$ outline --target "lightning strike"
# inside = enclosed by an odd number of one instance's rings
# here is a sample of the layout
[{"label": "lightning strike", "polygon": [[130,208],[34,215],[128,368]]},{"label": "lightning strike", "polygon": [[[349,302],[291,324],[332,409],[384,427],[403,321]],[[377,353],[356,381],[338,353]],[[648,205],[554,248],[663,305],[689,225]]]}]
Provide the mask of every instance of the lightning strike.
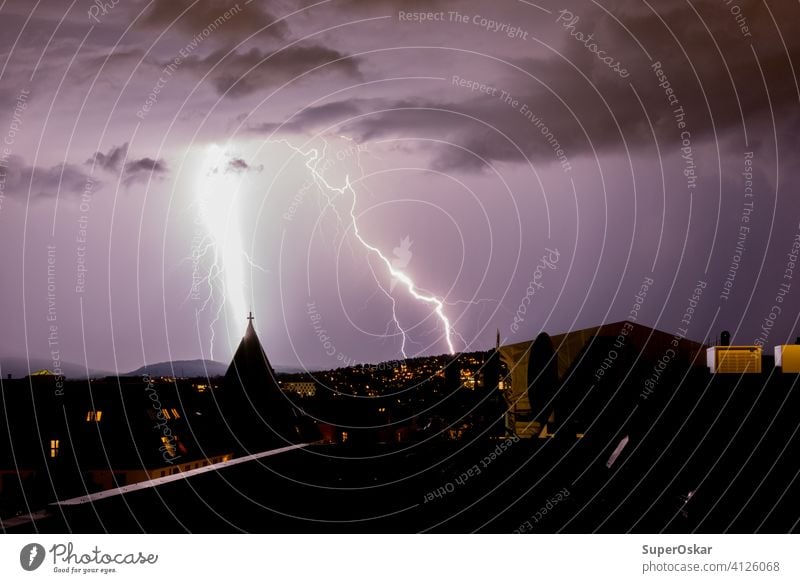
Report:
[{"label": "lightning strike", "polygon": [[[446,343],[450,354],[455,354],[455,349],[453,343],[454,330],[444,311],[445,302],[441,299],[432,294],[423,293],[414,281],[403,271],[395,267],[390,259],[385,256],[379,248],[369,243],[361,234],[356,217],[357,197],[355,190],[350,182],[349,175],[345,176],[344,185],[340,187],[332,186],[317,168],[320,162],[325,157],[320,155],[316,148],[311,148],[308,152],[304,152],[285,140],[276,140],[299,154],[306,160],[305,165],[311,172],[315,182],[323,192],[326,190],[336,195],[330,197],[326,196],[329,206],[333,207],[333,203],[338,196],[350,194],[349,222],[355,237],[364,248],[379,258],[386,268],[390,276],[405,287],[410,295],[415,299],[431,306],[444,327]],[[394,322],[402,336],[402,344],[401,351],[406,359],[405,349],[407,341],[407,334],[400,324],[397,318],[394,299],[382,285],[378,282],[379,287],[392,301],[392,313]],[[337,211],[337,218],[341,219]]]},{"label": "lightning strike", "polygon": [[[226,306],[230,309],[232,327],[238,327],[241,314],[245,313],[246,304],[245,283],[245,263],[262,270],[251,260],[245,251],[241,241],[239,220],[240,210],[237,196],[240,178],[223,171],[226,155],[220,147],[214,144],[208,146],[194,192],[194,204],[197,208],[198,224],[204,228],[205,234],[201,241],[200,251],[192,255],[195,262],[204,261],[209,264],[206,275],[193,284],[193,295],[199,285],[206,285],[209,293],[196,313],[201,315],[215,299],[218,305],[209,326],[209,356],[213,359],[217,325]],[[234,329],[230,332],[233,339],[243,330]]]}]

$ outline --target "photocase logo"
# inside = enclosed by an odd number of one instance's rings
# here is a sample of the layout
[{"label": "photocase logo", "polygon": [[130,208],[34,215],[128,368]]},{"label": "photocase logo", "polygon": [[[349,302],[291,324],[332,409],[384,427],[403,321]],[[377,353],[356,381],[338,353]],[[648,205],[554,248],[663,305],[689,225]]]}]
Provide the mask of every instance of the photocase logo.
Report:
[{"label": "photocase logo", "polygon": [[[397,247],[393,248],[393,253],[394,257],[391,262],[392,266],[395,270],[401,271],[407,267],[413,256],[413,254],[410,249],[413,243],[409,236],[407,236],[402,239]],[[398,281],[396,278],[392,278],[390,285],[390,292],[393,290]]]},{"label": "photocase logo", "polygon": [[44,548],[42,545],[35,543],[30,543],[23,547],[20,553],[20,563],[23,569],[27,571],[33,571],[40,567],[44,560],[46,553]]}]

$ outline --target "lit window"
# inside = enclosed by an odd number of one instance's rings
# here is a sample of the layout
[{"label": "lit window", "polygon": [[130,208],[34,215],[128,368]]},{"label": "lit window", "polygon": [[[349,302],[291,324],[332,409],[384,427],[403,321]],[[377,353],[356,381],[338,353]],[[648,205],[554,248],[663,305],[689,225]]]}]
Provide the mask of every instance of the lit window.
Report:
[{"label": "lit window", "polygon": [[87,412],[86,418],[86,422],[100,422],[102,417],[102,410],[91,410]]},{"label": "lit window", "polygon": [[55,440],[50,440],[50,457],[53,458],[57,457],[59,450],[60,441],[57,439],[53,439]]},{"label": "lit window", "polygon": [[341,434],[341,440],[343,443],[347,441],[348,439],[348,432],[344,431]]},{"label": "lit window", "polygon": [[171,408],[170,410],[174,418],[175,419],[179,419],[181,418],[176,408]]},{"label": "lit window", "polygon": [[169,420],[171,419],[170,415],[167,409],[162,409],[162,414],[164,418],[164,419]]}]

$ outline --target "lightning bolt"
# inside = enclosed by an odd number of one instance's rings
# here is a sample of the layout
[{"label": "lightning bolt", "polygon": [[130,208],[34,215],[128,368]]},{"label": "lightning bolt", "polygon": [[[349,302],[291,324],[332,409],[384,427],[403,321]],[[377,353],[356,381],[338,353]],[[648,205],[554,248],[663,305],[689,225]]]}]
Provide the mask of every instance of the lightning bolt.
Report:
[{"label": "lightning bolt", "polygon": [[38,554],[38,548],[34,546],[31,549],[29,559],[29,567],[31,566]]},{"label": "lightning bolt", "polygon": [[[305,152],[294,146],[285,139],[271,141],[285,145],[305,159],[305,166],[310,171],[315,182],[323,193],[327,200],[327,207],[333,208],[338,220],[341,221],[341,216],[335,208],[334,201],[340,196],[350,195],[349,223],[356,239],[367,251],[377,257],[385,266],[388,273],[397,281],[402,284],[413,298],[432,307],[433,311],[441,322],[443,326],[449,353],[454,355],[455,351],[453,343],[454,330],[444,310],[445,301],[432,294],[423,292],[410,276],[400,269],[394,267],[390,259],[386,257],[380,249],[367,241],[361,234],[356,216],[358,197],[350,181],[349,175],[345,176],[343,186],[338,187],[331,185],[322,173],[318,171],[319,164],[324,158],[324,147],[322,156],[316,148],[311,148]],[[392,301],[392,320],[402,336],[401,352],[406,359],[406,347],[408,340],[407,334],[401,325],[397,317],[395,299],[380,283],[376,282],[382,291]],[[333,196],[328,196],[328,191]]]},{"label": "lightning bolt", "polygon": [[[223,314],[225,307],[229,308],[233,322],[239,322],[246,309],[245,264],[266,271],[253,262],[245,251],[240,236],[238,192],[240,178],[224,172],[225,164],[229,157],[218,145],[212,143],[206,150],[201,172],[196,186],[193,190],[194,197],[193,204],[197,211],[197,225],[203,229],[204,234],[192,255],[192,261],[198,266],[201,262],[206,266],[204,275],[194,282],[189,297],[198,298],[197,290],[202,287],[208,291],[196,313],[197,318],[216,302],[216,308],[209,324],[209,357],[213,360],[217,325]],[[241,330],[237,329],[233,330],[232,337]]]}]

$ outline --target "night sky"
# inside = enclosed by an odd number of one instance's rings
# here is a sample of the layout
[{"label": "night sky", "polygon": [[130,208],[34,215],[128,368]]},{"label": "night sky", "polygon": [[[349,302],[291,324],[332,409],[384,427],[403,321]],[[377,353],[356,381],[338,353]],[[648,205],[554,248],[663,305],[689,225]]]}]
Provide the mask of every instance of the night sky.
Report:
[{"label": "night sky", "polygon": [[800,215],[797,157],[800,150],[800,3],[786,1],[710,0],[434,2],[343,0],[320,1],[44,1],[0,0],[0,356],[52,357],[98,369],[126,371],[161,360],[201,358],[229,361],[251,311],[273,365],[316,368],[448,352],[489,348],[498,328],[505,344],[627,318],[702,342],[730,329],[735,344],[761,343],[767,350],[798,335]]}]

